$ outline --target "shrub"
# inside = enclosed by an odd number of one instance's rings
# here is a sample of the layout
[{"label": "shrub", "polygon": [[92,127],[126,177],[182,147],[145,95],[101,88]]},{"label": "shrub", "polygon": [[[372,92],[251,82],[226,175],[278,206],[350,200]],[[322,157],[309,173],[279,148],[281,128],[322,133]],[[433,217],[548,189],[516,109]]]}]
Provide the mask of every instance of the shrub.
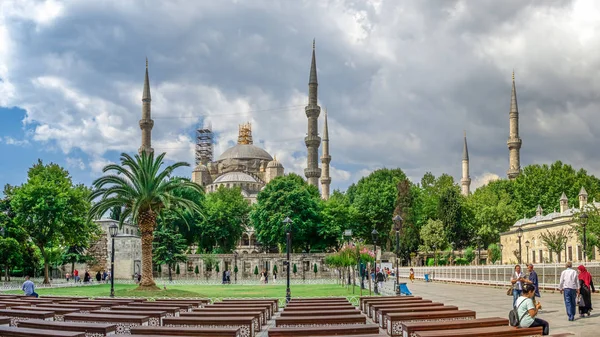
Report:
[{"label": "shrub", "polygon": [[178,263],[176,266],[176,275],[179,275],[180,273],[180,268]]},{"label": "shrub", "polygon": [[258,266],[255,266],[254,273],[254,275],[258,275],[259,273]]},{"label": "shrub", "polygon": [[194,272],[197,276],[199,273],[199,268],[196,264]]}]

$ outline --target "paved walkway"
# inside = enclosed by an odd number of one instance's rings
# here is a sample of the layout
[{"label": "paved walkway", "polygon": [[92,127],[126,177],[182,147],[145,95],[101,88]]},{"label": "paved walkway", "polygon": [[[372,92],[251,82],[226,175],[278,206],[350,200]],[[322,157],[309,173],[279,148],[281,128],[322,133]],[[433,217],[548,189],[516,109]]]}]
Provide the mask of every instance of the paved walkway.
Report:
[{"label": "paved walkway", "polygon": [[[512,303],[512,296],[506,296],[506,288],[496,288],[484,286],[475,286],[439,283],[438,282],[426,283],[421,280],[411,284],[406,278],[400,282],[408,282],[408,288],[414,295],[451,305],[457,306],[461,309],[476,310],[478,318],[491,317],[507,317]],[[570,332],[582,337],[600,336],[600,297],[595,294],[592,301],[597,307],[590,317],[580,318],[577,314],[575,322],[568,322],[562,295],[558,292],[543,292],[538,302],[542,303],[543,308],[538,317],[549,322],[550,326],[550,333],[561,333]],[[384,285],[387,293],[392,291],[394,281],[390,279]]]}]

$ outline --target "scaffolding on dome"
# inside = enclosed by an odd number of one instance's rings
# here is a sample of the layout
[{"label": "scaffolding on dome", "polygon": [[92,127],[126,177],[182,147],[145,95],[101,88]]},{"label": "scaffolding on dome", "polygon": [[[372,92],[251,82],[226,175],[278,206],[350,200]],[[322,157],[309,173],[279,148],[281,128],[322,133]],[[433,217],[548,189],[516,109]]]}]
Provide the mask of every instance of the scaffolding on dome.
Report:
[{"label": "scaffolding on dome", "polygon": [[239,125],[239,127],[238,144],[242,144],[246,145],[253,144],[251,123],[247,121],[247,123]]},{"label": "scaffolding on dome", "polygon": [[196,138],[195,157],[196,165],[202,164],[206,165],[213,160],[213,153],[214,148],[212,126],[210,123],[207,127],[196,130]]}]

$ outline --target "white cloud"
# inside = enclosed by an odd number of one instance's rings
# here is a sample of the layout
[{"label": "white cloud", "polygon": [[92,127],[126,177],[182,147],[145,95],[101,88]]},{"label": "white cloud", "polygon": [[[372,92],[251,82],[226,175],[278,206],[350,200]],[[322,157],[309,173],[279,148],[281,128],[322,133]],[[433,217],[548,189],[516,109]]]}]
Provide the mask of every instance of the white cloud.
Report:
[{"label": "white cloud", "polygon": [[487,185],[489,182],[498,180],[501,178],[496,174],[488,172],[487,172],[473,178],[472,180],[471,189],[473,191],[480,187]]},{"label": "white cloud", "polygon": [[4,143],[8,145],[23,146],[30,145],[29,140],[25,139],[19,140],[9,136],[4,136],[6,137],[0,138],[0,141],[4,140],[3,141]]},{"label": "white cloud", "polygon": [[84,162],[82,158],[78,158],[66,157],[66,159],[67,167],[72,168],[78,168],[79,170],[83,170],[86,168],[86,164]]},{"label": "white cloud", "polygon": [[111,161],[101,157],[93,157],[89,162],[89,166],[93,175],[96,176],[101,174],[104,167],[110,164],[114,164],[115,163]]}]

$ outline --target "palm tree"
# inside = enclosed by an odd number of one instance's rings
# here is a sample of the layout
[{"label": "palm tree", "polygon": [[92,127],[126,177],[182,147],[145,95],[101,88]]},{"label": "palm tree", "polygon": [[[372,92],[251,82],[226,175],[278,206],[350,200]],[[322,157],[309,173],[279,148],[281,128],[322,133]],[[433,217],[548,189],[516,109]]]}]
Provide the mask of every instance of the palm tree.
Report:
[{"label": "palm tree", "polygon": [[169,178],[176,168],[190,165],[184,162],[178,162],[160,171],[165,154],[164,152],[155,159],[153,153],[143,152],[133,158],[129,154],[121,153],[121,165],[113,164],[107,165],[102,171],[112,173],[96,179],[93,183],[95,189],[90,196],[91,201],[100,198],[90,209],[90,218],[99,218],[114,207],[124,207],[119,220],[119,227],[128,218],[138,225],[141,234],[142,246],[142,277],[139,288],[144,289],[158,289],[153,281],[152,268],[152,253],[153,233],[156,226],[156,219],[164,209],[174,209],[179,213],[183,211],[200,212],[200,205],[195,202],[184,197],[179,197],[174,194],[174,190],[182,188],[190,188],[202,193],[202,187],[184,178]]}]

